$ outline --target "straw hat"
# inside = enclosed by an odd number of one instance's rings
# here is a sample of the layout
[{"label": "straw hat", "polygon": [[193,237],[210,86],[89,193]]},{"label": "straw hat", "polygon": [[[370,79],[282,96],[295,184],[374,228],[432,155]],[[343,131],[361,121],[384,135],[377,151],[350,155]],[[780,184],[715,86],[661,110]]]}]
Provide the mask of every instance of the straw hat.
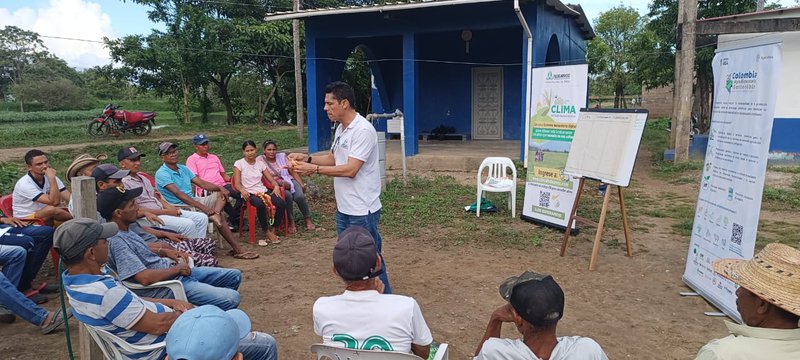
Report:
[{"label": "straw hat", "polygon": [[82,154],[77,157],[72,162],[67,169],[66,174],[69,179],[78,175],[76,174],[83,168],[93,163],[98,163],[103,161],[107,159],[107,155],[103,154],[99,154],[95,156],[92,156],[88,154]]},{"label": "straw hat", "polygon": [[750,260],[730,259],[724,259],[714,262],[713,267],[715,272],[743,287],[765,300],[793,314],[800,315],[800,251],[788,245],[776,243],[770,243]]}]

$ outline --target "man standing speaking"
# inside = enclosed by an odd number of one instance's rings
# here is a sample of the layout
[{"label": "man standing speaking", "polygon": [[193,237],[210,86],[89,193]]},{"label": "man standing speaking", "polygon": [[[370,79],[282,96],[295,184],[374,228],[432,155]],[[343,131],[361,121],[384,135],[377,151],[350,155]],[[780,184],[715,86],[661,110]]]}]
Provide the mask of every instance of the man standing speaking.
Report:
[{"label": "man standing speaking", "polygon": [[[343,82],[334,82],[326,86],[325,91],[324,108],[331,122],[338,122],[330,152],[323,155],[311,156],[299,153],[291,153],[288,157],[298,163],[293,168],[305,175],[316,173],[333,177],[334,187],[337,206],[336,218],[337,234],[352,225],[364,227],[370,232],[375,241],[378,252],[382,253],[382,239],[378,229],[381,207],[380,196],[381,188],[377,136],[375,129],[366,119],[355,111],[355,96],[352,87]],[[386,263],[381,255],[384,272],[380,277],[384,284],[384,293],[392,294],[386,271]]]}]

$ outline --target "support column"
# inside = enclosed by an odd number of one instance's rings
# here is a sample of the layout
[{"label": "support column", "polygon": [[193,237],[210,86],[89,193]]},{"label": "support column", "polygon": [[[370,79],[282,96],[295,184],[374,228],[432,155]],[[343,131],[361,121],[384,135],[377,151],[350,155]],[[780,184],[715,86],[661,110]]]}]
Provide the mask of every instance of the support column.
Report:
[{"label": "support column", "polygon": [[418,66],[415,60],[416,58],[415,33],[411,32],[407,32],[403,34],[403,104],[405,139],[406,156],[411,156],[419,153],[416,125],[416,111],[417,77]]},{"label": "support column", "polygon": [[307,98],[308,142],[308,149],[310,154],[316,152],[326,149],[325,144],[330,145],[330,132],[329,127],[326,132],[322,124],[328,123],[323,110],[320,105],[324,96],[324,84],[321,89],[318,79],[319,64],[317,58],[316,39],[312,32],[306,27],[306,57]]}]

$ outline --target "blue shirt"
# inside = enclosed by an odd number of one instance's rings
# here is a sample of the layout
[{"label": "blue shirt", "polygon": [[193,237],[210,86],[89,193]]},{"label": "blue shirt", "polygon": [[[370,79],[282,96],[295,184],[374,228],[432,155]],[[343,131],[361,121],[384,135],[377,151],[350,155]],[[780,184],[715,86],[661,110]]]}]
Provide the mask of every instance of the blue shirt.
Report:
[{"label": "blue shirt", "polygon": [[[90,275],[86,274],[70,275],[65,271],[62,278],[75,318],[87,325],[105,330],[134,345],[148,345],[165,341],[166,334],[157,335],[140,332],[130,329],[135,326],[148,310],[155,313],[173,312],[173,310],[161,304],[150,302],[139,297],[109,275]],[[131,359],[162,359],[165,354],[164,348],[142,353],[130,353],[118,347],[121,352]]]},{"label": "blue shirt", "polygon": [[172,204],[185,204],[174,194],[165,188],[168,184],[175,184],[180,191],[191,197],[192,197],[192,180],[196,175],[189,170],[185,165],[177,164],[178,172],[171,169],[164,163],[157,171],[155,175],[155,179],[158,190],[166,201]]},{"label": "blue shirt", "polygon": [[172,260],[160,257],[151,251],[142,237],[131,231],[124,231],[120,230],[117,234],[108,238],[109,257],[107,263],[118,275],[120,280],[133,280],[132,277],[142,271],[148,269],[165,269],[172,266]]}]

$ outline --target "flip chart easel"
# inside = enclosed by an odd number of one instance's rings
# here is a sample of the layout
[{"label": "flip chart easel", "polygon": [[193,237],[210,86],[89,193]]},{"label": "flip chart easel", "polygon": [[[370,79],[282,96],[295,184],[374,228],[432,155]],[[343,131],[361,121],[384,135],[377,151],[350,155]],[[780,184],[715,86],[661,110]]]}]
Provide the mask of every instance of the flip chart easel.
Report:
[{"label": "flip chart easel", "polygon": [[[606,190],[599,220],[597,223],[585,218],[577,216],[577,210],[585,184],[585,178],[581,178],[579,182],[576,198],[571,211],[567,224],[572,224],[574,221],[588,225],[596,225],[597,229],[594,241],[589,267],[590,272],[595,269],[596,260],[599,250],[600,241],[603,233],[610,197],[611,197],[612,187],[616,187],[618,191],[621,215],[622,219],[627,252],[627,256],[633,257],[631,234],[627,218],[627,212],[624,203],[623,187],[618,185],[614,186],[609,185]],[[571,232],[571,226],[567,226],[564,239],[560,251],[560,256],[564,257]]]},{"label": "flip chart easel", "polygon": [[[648,114],[647,110],[639,109],[630,110],[616,109],[581,109],[564,172],[565,175],[580,179],[576,197],[568,220],[560,255],[564,256],[572,229],[573,221],[597,226],[589,267],[590,272],[594,270],[606,219],[612,188],[616,187],[618,194],[625,238],[627,255],[632,258],[632,239],[624,202],[623,187],[628,187]],[[609,185],[605,193],[599,221],[596,223],[585,218],[577,216],[577,210],[587,178],[597,180]]]}]

